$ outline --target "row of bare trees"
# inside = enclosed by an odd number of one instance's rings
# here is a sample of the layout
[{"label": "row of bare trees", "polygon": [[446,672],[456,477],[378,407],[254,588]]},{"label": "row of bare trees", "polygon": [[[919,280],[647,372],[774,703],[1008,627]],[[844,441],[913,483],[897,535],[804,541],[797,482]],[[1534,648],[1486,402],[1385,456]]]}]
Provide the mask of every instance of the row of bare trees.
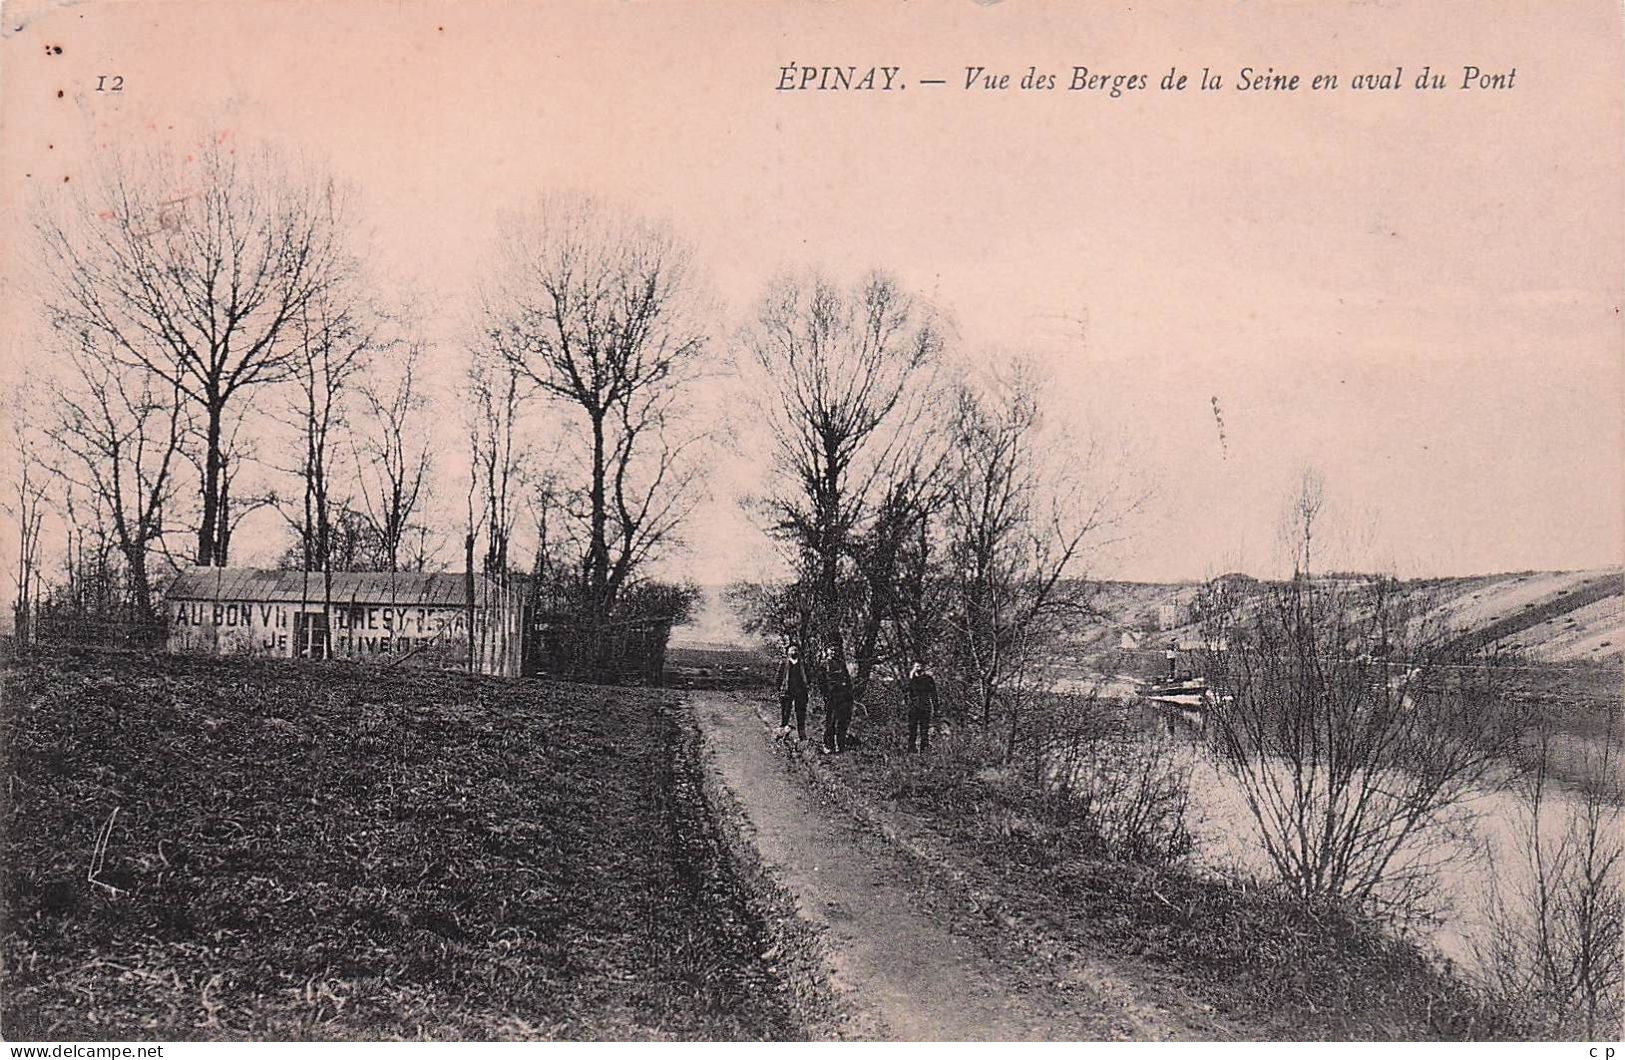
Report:
[{"label": "row of bare trees", "polygon": [[[268,151],[251,152],[217,141],[184,158],[168,155],[120,159],[94,180],[41,207],[36,223],[46,335],[61,368],[40,382],[50,396],[15,423],[32,434],[23,478],[32,486],[43,477],[59,484],[58,506],[71,532],[88,519],[109,525],[133,611],[151,614],[153,563],[226,565],[234,532],[252,512],[271,506],[283,515],[296,538],[293,562],[307,571],[332,571],[340,537],[367,539],[364,562],[397,566],[431,480],[423,394],[416,370],[420,341],[400,315],[380,311],[381,299],[365,284],[343,195],[330,180],[295,171]],[[39,574],[39,555],[24,549],[23,563]],[[298,482],[293,491],[276,487],[277,472]],[[176,547],[179,533],[192,536],[192,545]]]},{"label": "row of bare trees", "polygon": [[[242,521],[263,508],[279,513],[294,541],[284,562],[321,576],[319,595],[330,595],[331,572],[357,562],[390,570],[424,563],[434,425],[422,386],[423,338],[367,281],[348,195],[330,180],[221,139],[190,155],[126,159],[43,210],[37,223],[49,335],[67,356],[52,386],[49,471],[89,499],[110,527],[137,610],[151,611],[154,559],[225,566]],[[783,487],[762,500],[773,532],[798,558],[798,636],[851,646],[860,692],[881,662],[934,651],[949,637],[988,719],[1019,693],[1042,628],[1076,608],[1080,554],[1102,521],[1078,496],[1076,469],[1033,463],[1047,429],[1036,403],[1037,380],[1021,369],[981,382],[948,368],[945,324],[931,306],[882,275],[845,288],[812,274],[772,284],[739,344],[764,379]],[[468,467],[463,560],[502,581],[524,565],[515,551],[527,508],[537,545],[530,572],[551,597],[567,599],[595,640],[704,496],[704,458],[717,426],[696,414],[695,386],[718,368],[714,307],[688,248],[667,226],[577,196],[555,195],[513,218],[484,281],[462,394]]]},{"label": "row of bare trees", "polygon": [[[196,418],[200,503],[195,558],[200,565],[223,565],[229,552],[234,474],[241,455],[233,446],[243,406],[257,389],[284,381],[298,371],[301,324],[308,340],[312,315],[337,311],[355,267],[342,238],[342,204],[333,184],[292,175],[266,153],[250,159],[214,144],[191,163],[159,156],[108,169],[101,188],[77,195],[68,208],[42,215],[39,229],[50,286],[48,310],[55,335],[78,350],[81,382],[94,393],[124,388],[133,379],[137,422],[159,396],[175,407],[172,423]],[[138,492],[124,504],[146,506],[151,494]]]},{"label": "row of bare trees", "polygon": [[982,375],[952,362],[946,324],[929,304],[885,275],[872,275],[847,288],[816,274],[783,279],[769,290],[745,336],[774,440],[774,483],[755,503],[769,530],[792,556],[797,576],[792,584],[747,603],[757,627],[799,641],[812,659],[831,646],[851,668],[860,699],[877,677],[900,678],[913,660],[936,660],[971,720],[1002,728],[1006,757],[1016,752],[1028,703],[1050,678],[1067,627],[1088,611],[1087,560],[1135,503],[1092,463],[1088,441],[1060,428],[1042,406],[1043,378],[1021,357]]},{"label": "row of bare trees", "polygon": [[[390,570],[429,564],[434,445],[446,446],[426,393],[424,339],[410,315],[390,310],[364,271],[348,197],[332,181],[288,166],[269,151],[249,152],[221,139],[191,155],[119,160],[99,184],[77,185],[41,210],[37,223],[45,323],[65,368],[48,379],[52,420],[36,441],[15,505],[25,538],[18,600],[25,604],[38,576],[39,490],[47,478],[86,497],[111,528],[137,612],[151,612],[153,563],[227,565],[236,529],[256,510],[279,512],[294,542],[282,562],[322,576],[313,598],[331,596],[331,571],[355,564]],[[483,539],[483,572],[504,583],[520,565],[516,539],[526,509],[535,516],[538,545],[533,570],[555,598],[565,597],[589,630],[604,631],[703,494],[700,457],[712,429],[693,415],[692,385],[711,370],[711,306],[688,249],[665,225],[610,210],[586,197],[559,195],[514,218],[483,286],[461,397],[468,448],[465,559],[472,572]]]}]

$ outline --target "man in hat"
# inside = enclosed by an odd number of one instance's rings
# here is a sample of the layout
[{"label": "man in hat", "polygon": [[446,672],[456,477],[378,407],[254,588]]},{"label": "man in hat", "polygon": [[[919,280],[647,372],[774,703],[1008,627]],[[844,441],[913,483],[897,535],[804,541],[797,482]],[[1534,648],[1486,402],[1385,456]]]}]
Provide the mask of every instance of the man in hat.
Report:
[{"label": "man in hat", "polygon": [[845,751],[850,744],[849,731],[854,701],[853,685],[839,638],[832,638],[825,654],[826,681],[825,690],[825,722],[822,753],[831,754]]},{"label": "man in hat", "polygon": [[938,696],[935,680],[922,658],[916,661],[911,668],[907,685],[908,713],[908,747],[910,752],[928,752],[930,728],[933,714],[938,704]]},{"label": "man in hat", "polygon": [[777,686],[781,708],[781,721],[780,738],[788,738],[792,708],[795,716],[798,740],[806,741],[805,726],[809,689],[805,666],[799,655],[799,648],[793,643],[789,643],[779,668]]}]

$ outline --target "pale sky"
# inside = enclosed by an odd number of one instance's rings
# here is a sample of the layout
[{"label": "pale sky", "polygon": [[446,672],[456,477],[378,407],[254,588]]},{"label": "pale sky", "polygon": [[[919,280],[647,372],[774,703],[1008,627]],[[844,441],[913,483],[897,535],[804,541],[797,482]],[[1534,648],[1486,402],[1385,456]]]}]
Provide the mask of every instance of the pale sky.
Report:
[{"label": "pale sky", "polygon": [[[1114,13],[1076,4],[569,3],[527,4],[128,2],[6,3],[0,43],[0,351],[7,380],[34,349],[35,303],[23,278],[25,210],[113,145],[191,145],[213,128],[320,162],[357,191],[377,272],[422,294],[448,386],[461,358],[458,333],[501,214],[550,189],[584,189],[665,219],[697,247],[726,309],[715,332],[724,342],[775,272],[815,264],[842,278],[883,267],[954,315],[962,351],[1031,350],[1051,368],[1055,416],[1127,443],[1131,473],[1157,488],[1102,575],[1165,580],[1268,567],[1277,515],[1304,465],[1319,467],[1335,505],[1374,538],[1360,559],[1416,574],[1613,565],[1625,551],[1621,290],[1625,269],[1625,115],[1618,3],[1153,3]],[[761,574],[767,551],[733,500],[758,471],[749,447],[722,464],[678,569],[709,582]],[[774,91],[789,63],[901,67],[893,93]],[[1341,75],[1338,92],[1240,92],[1232,85],[1242,67]],[[1065,90],[1073,67],[1149,75],[1150,88],[1120,97]],[[1220,91],[1160,92],[1157,82],[1175,64],[1195,80],[1204,66],[1226,79]],[[1460,91],[1462,65],[1517,74],[1513,89]],[[967,64],[1013,75],[1008,92],[962,90]],[[1404,68],[1399,91],[1353,92],[1350,79]],[[1031,65],[1059,76],[1059,91],[1023,92],[1016,85]],[[1411,89],[1424,63],[1447,78],[1445,91]],[[95,92],[101,74],[123,76],[123,92]]]}]

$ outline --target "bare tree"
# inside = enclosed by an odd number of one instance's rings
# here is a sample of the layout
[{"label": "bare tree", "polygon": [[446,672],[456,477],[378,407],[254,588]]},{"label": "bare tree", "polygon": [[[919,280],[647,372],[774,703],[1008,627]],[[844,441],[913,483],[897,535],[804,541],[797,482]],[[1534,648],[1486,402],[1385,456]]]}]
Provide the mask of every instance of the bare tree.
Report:
[{"label": "bare tree", "polygon": [[516,502],[524,492],[526,451],[523,441],[519,438],[521,409],[524,397],[524,380],[513,363],[476,353],[465,380],[471,401],[467,410],[470,447],[474,462],[473,477],[483,502],[483,515],[479,522],[488,537],[483,570],[500,584],[506,584],[509,576],[509,550],[514,528]]},{"label": "bare tree", "polygon": [[175,467],[183,439],[190,427],[183,393],[174,385],[117,361],[86,332],[68,352],[71,369],[68,379],[56,389],[51,438],[69,459],[58,469],[66,479],[90,492],[111,520],[114,540],[125,564],[130,600],[137,614],[146,618],[154,612],[148,564],[156,543],[165,531],[165,515],[177,494]]},{"label": "bare tree", "polygon": [[171,158],[156,161],[141,172],[116,164],[95,196],[65,199],[62,211],[39,221],[44,262],[52,283],[48,309],[53,322],[185,395],[199,413],[203,435],[200,475],[201,510],[196,557],[198,564],[225,565],[231,528],[228,438],[244,395],[257,387],[286,379],[298,354],[297,319],[319,293],[331,290],[349,270],[337,196],[330,182],[297,179],[265,152],[252,159],[214,141],[186,162]]},{"label": "bare tree", "polygon": [[[779,279],[767,293],[743,339],[773,396],[766,410],[773,432],[779,488],[765,502],[772,533],[796,551],[803,571],[809,616],[821,641],[832,641],[852,619],[843,603],[842,582],[860,573],[857,556],[860,539],[869,531],[867,570],[875,574],[888,566],[924,514],[919,494],[930,463],[923,444],[935,391],[935,371],[944,341],[933,312],[886,276],[875,273],[846,291],[819,275]],[[856,692],[861,695],[874,663],[873,623],[861,622],[868,651],[858,646]]]},{"label": "bare tree", "polygon": [[474,631],[477,605],[475,565],[474,560],[477,540],[489,514],[489,506],[484,503],[475,503],[481,494],[481,471],[483,464],[481,449],[480,429],[476,424],[477,412],[472,414],[468,425],[469,455],[469,476],[466,497],[466,518],[464,544],[464,576],[466,624],[467,632],[466,666],[469,673],[476,672],[477,650]]},{"label": "bare tree", "polygon": [[19,645],[26,645],[32,640],[32,622],[42,576],[42,531],[49,498],[50,475],[41,452],[40,440],[31,425],[35,385],[27,376],[12,393],[7,410],[11,423],[14,458],[17,462],[11,493],[3,508],[17,524],[18,549],[13,577],[14,589],[14,634]]},{"label": "bare tree", "polygon": [[129,628],[121,612],[129,600],[114,559],[116,549],[108,524],[108,513],[104,499],[95,491],[84,491],[70,479],[56,497],[67,535],[62,560],[63,582],[48,587],[46,597],[40,601],[43,616],[74,624],[74,636],[108,637]]},{"label": "bare tree", "polygon": [[701,366],[707,340],[700,316],[698,283],[689,251],[665,227],[635,216],[614,214],[590,198],[553,197],[513,226],[497,288],[486,301],[483,335],[490,349],[568,416],[568,424],[583,431],[588,464],[573,491],[580,500],[561,509],[582,522],[585,621],[589,628],[602,628],[638,568],[670,542],[698,497],[699,467],[693,457],[705,434],[684,423],[685,397]]},{"label": "bare tree", "polygon": [[351,436],[365,515],[379,543],[380,558],[391,572],[401,569],[403,554],[419,507],[427,498],[431,463],[428,425],[425,414],[428,405],[417,378],[422,346],[414,339],[403,343],[399,373],[389,386],[370,376],[359,385],[362,407],[356,431]]},{"label": "bare tree", "polygon": [[948,447],[926,443],[930,436],[922,433],[917,444],[905,448],[888,476],[889,482],[870,519],[853,535],[852,547],[856,577],[848,580],[841,607],[853,634],[854,688],[861,696],[877,669],[890,663],[893,677],[901,680],[913,660],[927,657],[937,640],[942,599],[934,567],[933,524],[945,500]]},{"label": "bare tree", "polygon": [[567,610],[571,602],[582,597],[582,581],[585,571],[579,560],[584,551],[570,533],[581,524],[567,509],[571,494],[556,471],[548,470],[540,473],[530,485],[528,501],[537,539],[530,578],[530,606],[534,614]]},{"label": "bare tree", "polygon": [[346,428],[348,390],[355,378],[366,370],[373,343],[373,332],[358,303],[330,298],[331,292],[323,292],[303,305],[295,318],[294,334],[299,347],[292,368],[299,392],[298,409],[303,460],[299,476],[304,486],[302,536],[306,570],[329,570],[333,509],[333,452],[336,432]]},{"label": "bare tree", "polygon": [[445,562],[441,555],[445,540],[429,526],[422,523],[409,524],[401,543],[400,569],[419,572],[444,569]]},{"label": "bare tree", "polygon": [[336,438],[347,426],[349,391],[355,378],[366,371],[374,343],[374,322],[364,306],[337,286],[316,292],[294,314],[291,331],[297,349],[289,362],[296,389],[291,411],[297,436],[299,463],[292,471],[302,487],[302,508],[291,516],[281,504],[282,513],[299,535],[305,597],[310,598],[310,574],[320,573],[322,613],[302,642],[303,651],[324,658],[331,650],[329,622],[333,607],[332,576],[335,564],[334,450]]},{"label": "bare tree", "polygon": [[1388,578],[1321,577],[1309,564],[1315,561],[1325,498],[1318,476],[1307,476],[1291,507],[1294,563],[1291,578],[1240,602],[1208,631],[1207,678],[1216,691],[1207,713],[1220,760],[1245,797],[1265,851],[1281,880],[1305,900],[1342,900],[1406,917],[1430,913],[1437,871],[1454,855],[1450,839],[1464,802],[1475,795],[1518,745],[1529,711],[1510,686],[1508,669],[1494,653],[1461,652],[1421,618],[1423,603]]},{"label": "bare tree", "polygon": [[945,512],[947,565],[952,598],[948,623],[952,659],[985,726],[1000,712],[1005,717],[1005,758],[1015,755],[1026,699],[1043,687],[1067,627],[1088,616],[1089,585],[1085,579],[1086,560],[1107,541],[1107,532],[1135,506],[1091,465],[1090,450],[1047,430],[1040,407],[1041,380],[1030,364],[1018,361],[981,391],[968,385],[959,391],[953,429],[954,460]]}]

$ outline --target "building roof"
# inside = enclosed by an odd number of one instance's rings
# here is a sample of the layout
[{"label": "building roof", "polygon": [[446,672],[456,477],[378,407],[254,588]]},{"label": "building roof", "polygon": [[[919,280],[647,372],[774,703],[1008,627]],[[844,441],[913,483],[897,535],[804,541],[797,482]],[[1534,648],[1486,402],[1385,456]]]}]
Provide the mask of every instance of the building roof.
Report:
[{"label": "building roof", "polygon": [[[319,602],[324,594],[322,573],[240,568],[195,567],[181,572],[167,589],[166,598],[187,600]],[[463,606],[467,603],[464,573],[385,572],[333,572],[332,577],[332,599],[335,604],[390,604],[398,606]],[[475,575],[476,605],[501,592],[494,582],[482,575]]]}]

